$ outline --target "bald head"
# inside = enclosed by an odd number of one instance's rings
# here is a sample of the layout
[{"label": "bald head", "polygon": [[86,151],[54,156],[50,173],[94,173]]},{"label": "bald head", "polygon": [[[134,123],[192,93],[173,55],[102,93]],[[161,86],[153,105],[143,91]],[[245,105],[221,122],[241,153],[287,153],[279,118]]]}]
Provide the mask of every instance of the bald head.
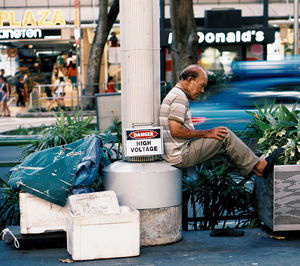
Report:
[{"label": "bald head", "polygon": [[177,84],[177,86],[184,90],[190,99],[194,100],[195,99],[202,93],[203,93],[208,81],[208,77],[207,72],[205,69],[198,65],[191,65],[187,67],[181,72],[181,73],[179,77],[179,81]]},{"label": "bald head", "polygon": [[180,81],[189,79],[190,78],[194,79],[198,78],[199,74],[202,74],[204,78],[208,79],[207,78],[207,71],[199,65],[193,64],[194,65],[190,65],[187,67],[180,73],[179,78]]}]

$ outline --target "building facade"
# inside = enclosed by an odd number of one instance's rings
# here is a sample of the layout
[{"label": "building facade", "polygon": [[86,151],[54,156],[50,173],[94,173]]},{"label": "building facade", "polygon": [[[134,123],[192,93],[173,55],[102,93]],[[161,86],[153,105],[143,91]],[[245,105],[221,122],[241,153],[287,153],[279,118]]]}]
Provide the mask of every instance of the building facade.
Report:
[{"label": "building facade", "polygon": [[[85,84],[88,67],[88,57],[98,19],[99,0],[80,0],[80,25],[76,24],[75,0],[1,0],[0,5],[0,45],[1,54],[0,61],[1,67],[6,69],[7,74],[14,75],[21,67],[27,67],[32,71],[52,74],[54,65],[60,53],[76,52],[76,44],[78,40],[76,36],[76,27],[80,29],[80,39],[79,60],[81,76],[79,81]],[[268,58],[268,51],[266,47],[269,46],[269,51],[274,50],[269,56],[275,58],[290,51],[292,31],[293,2],[286,0],[194,0],[194,13],[197,23],[199,38],[199,62],[213,69],[217,69],[222,64],[225,71],[229,71],[228,66],[232,60],[259,60]],[[163,66],[162,80],[170,80],[170,53],[171,35],[169,22],[170,14],[170,0],[159,0],[164,7],[161,12],[164,19],[161,42]],[[108,44],[102,61],[103,65],[99,82],[105,84],[108,76],[113,76],[116,83],[120,82],[119,48]],[[240,24],[233,30],[229,24],[220,29],[220,25],[214,25],[215,19],[212,12],[209,18],[209,11],[221,11],[220,9],[235,13]],[[116,23],[113,30],[120,39],[118,23]],[[264,5],[267,1],[269,5],[266,12]],[[50,82],[49,78],[42,82]],[[265,21],[267,13],[267,26]]]}]

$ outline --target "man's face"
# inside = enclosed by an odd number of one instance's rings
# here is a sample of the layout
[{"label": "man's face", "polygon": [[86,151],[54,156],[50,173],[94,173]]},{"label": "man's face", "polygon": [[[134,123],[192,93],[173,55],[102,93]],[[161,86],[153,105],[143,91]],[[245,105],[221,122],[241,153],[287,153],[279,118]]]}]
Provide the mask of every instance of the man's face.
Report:
[{"label": "man's face", "polygon": [[193,100],[197,98],[200,94],[204,92],[204,88],[206,87],[207,83],[207,76],[201,71],[199,71],[199,74],[197,78],[195,79],[189,79],[188,88],[188,94],[190,99]]}]

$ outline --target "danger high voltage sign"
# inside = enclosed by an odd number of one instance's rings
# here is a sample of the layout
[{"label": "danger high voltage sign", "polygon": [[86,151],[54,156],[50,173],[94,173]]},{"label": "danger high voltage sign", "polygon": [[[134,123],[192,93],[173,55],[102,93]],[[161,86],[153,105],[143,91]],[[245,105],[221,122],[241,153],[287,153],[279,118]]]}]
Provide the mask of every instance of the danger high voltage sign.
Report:
[{"label": "danger high voltage sign", "polygon": [[125,155],[128,156],[138,156],[159,155],[163,153],[163,147],[161,133],[162,129],[159,127],[155,127],[157,128],[145,129],[127,129],[126,132]]}]

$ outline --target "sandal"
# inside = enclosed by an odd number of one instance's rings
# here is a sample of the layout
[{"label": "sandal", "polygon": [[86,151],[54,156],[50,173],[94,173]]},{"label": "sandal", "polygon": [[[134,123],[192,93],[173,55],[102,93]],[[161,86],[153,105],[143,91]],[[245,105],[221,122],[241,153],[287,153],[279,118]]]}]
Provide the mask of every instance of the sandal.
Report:
[{"label": "sandal", "polygon": [[231,236],[233,237],[244,236],[244,231],[243,231],[239,229],[235,229],[228,227],[224,229],[216,229],[210,232],[210,236],[214,237],[223,236]]}]

